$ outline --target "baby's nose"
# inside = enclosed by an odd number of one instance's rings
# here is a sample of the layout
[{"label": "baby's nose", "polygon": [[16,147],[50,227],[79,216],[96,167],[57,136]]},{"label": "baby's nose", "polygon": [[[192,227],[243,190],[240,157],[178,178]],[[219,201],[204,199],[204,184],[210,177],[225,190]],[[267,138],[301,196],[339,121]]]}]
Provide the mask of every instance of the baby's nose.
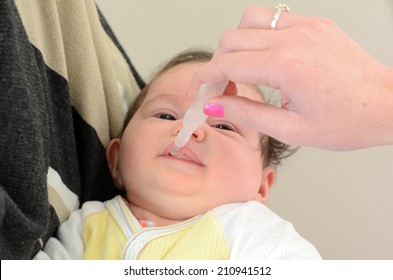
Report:
[{"label": "baby's nose", "polygon": [[195,141],[200,142],[204,140],[205,136],[205,130],[203,129],[203,125],[199,127],[193,132],[192,137]]},{"label": "baby's nose", "polygon": [[[192,135],[192,138],[196,141],[203,141],[203,140],[205,137],[205,133],[206,133],[203,127],[203,126],[207,124],[203,124],[195,130]],[[180,120],[174,127],[173,131],[173,135],[176,136],[180,133],[180,131],[182,128],[182,123]]]}]

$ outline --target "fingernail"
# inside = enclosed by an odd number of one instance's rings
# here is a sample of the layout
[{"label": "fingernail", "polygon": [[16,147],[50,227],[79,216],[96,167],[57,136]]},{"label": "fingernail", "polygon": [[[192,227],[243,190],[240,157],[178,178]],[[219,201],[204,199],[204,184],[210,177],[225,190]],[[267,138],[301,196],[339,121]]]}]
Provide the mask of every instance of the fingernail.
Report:
[{"label": "fingernail", "polygon": [[208,103],[204,108],[204,114],[208,115],[209,116],[220,117],[224,117],[224,109],[222,105],[213,103]]}]

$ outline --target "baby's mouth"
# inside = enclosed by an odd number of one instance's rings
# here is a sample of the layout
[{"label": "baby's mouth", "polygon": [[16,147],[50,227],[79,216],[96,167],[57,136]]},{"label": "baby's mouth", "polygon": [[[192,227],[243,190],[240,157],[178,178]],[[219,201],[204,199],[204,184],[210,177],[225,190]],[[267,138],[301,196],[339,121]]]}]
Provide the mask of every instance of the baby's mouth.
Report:
[{"label": "baby's mouth", "polygon": [[181,153],[182,152],[177,152],[177,153],[173,155],[173,154],[170,153],[169,155],[180,159],[192,161],[192,159],[191,159],[187,156],[186,155]]},{"label": "baby's mouth", "polygon": [[170,153],[170,148],[168,152],[166,152],[166,156],[169,157],[186,161],[199,165],[203,166],[202,162],[200,160],[197,155],[194,154],[190,149],[183,147],[174,155]]}]

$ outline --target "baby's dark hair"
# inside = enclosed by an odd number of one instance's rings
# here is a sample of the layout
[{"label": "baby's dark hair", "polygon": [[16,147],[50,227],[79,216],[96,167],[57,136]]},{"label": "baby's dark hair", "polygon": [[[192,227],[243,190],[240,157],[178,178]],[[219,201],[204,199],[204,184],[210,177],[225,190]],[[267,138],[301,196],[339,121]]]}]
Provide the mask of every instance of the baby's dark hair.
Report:
[{"label": "baby's dark hair", "polygon": [[[180,53],[167,62],[154,76],[151,80],[142,90],[130,108],[124,121],[123,132],[131,119],[143,103],[146,97],[152,83],[168,70],[180,64],[196,62],[209,62],[214,54],[210,51],[205,49],[190,49]],[[276,168],[280,164],[282,160],[290,156],[299,149],[281,142],[269,136],[261,134],[260,141],[261,156],[266,164]],[[249,85],[252,87],[263,96],[263,94],[259,87],[255,85]]]}]

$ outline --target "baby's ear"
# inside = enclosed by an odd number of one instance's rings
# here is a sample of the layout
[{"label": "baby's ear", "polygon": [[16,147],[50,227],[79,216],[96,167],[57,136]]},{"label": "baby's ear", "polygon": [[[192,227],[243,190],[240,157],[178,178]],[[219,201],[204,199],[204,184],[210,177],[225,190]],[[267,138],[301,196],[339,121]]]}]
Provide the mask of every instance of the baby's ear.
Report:
[{"label": "baby's ear", "polygon": [[269,192],[275,180],[276,174],[275,170],[272,166],[267,166],[263,169],[262,174],[262,178],[260,188],[258,194],[257,201],[264,203],[266,202],[269,196]]},{"label": "baby's ear", "polygon": [[111,140],[110,141],[106,147],[106,158],[109,170],[114,181],[116,187],[121,190],[124,188],[121,176],[121,173],[119,169],[119,152],[121,140],[120,138],[115,138]]}]

